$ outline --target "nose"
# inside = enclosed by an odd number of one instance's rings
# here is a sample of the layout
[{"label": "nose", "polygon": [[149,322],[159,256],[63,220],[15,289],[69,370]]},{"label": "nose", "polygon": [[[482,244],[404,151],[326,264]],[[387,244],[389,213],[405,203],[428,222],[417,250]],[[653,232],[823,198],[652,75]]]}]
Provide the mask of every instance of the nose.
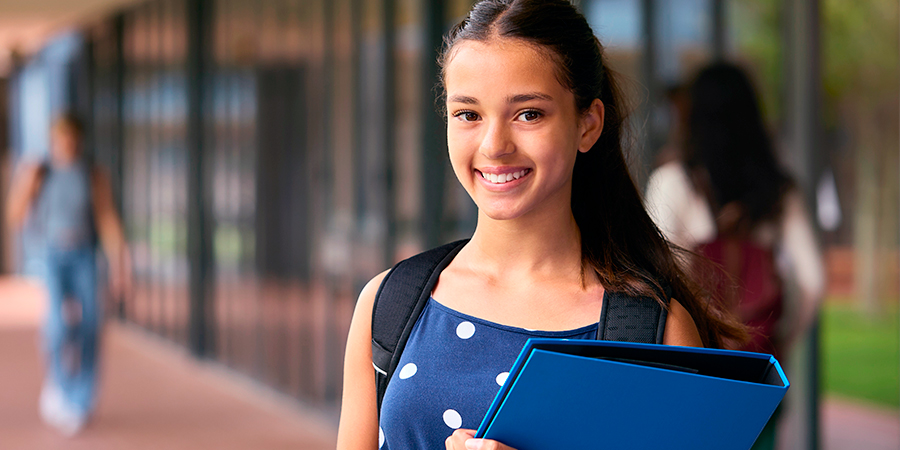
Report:
[{"label": "nose", "polygon": [[509,129],[507,125],[503,123],[496,122],[487,127],[480,146],[479,151],[481,154],[490,159],[497,159],[514,152],[515,147],[510,137]]}]

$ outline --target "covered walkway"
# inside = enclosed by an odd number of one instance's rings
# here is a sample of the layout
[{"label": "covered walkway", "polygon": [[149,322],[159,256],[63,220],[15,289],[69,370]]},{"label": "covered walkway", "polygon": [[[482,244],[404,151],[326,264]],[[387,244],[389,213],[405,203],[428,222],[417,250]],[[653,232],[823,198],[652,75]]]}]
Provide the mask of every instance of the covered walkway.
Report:
[{"label": "covered walkway", "polygon": [[2,277],[0,281],[0,432],[0,449],[89,449],[93,450],[122,449],[284,449],[307,450],[334,449],[336,433],[336,416],[329,417],[311,409],[305,409],[285,397],[220,367],[191,358],[182,348],[163,342],[145,332],[116,323],[107,325],[105,337],[101,395],[95,420],[78,436],[68,439],[43,424],[38,416],[37,401],[41,384],[41,365],[37,352],[37,323],[42,311],[41,292],[35,284],[21,279]]}]

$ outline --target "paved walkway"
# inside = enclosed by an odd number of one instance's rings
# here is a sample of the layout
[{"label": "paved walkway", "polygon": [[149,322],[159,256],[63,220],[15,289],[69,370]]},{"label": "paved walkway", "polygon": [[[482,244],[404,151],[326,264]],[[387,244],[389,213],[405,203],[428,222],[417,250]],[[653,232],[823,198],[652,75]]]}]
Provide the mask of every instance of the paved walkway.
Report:
[{"label": "paved walkway", "polygon": [[283,449],[314,450],[334,449],[336,426],[335,420],[303,408],[213,364],[198,362],[176,347],[154,338],[141,331],[114,324],[109,324],[105,334],[102,387],[95,419],[80,435],[67,439],[42,423],[38,416],[37,403],[41,382],[41,365],[37,352],[37,323],[42,312],[39,290],[32,284],[18,279],[0,278],[0,449],[88,449],[92,450],[123,449]]},{"label": "paved walkway", "polygon": [[[312,450],[335,448],[335,418],[327,418],[212,364],[198,362],[173,345],[164,343],[141,331],[115,324],[108,325],[104,349],[102,389],[96,420],[80,435],[68,440],[42,424],[38,416],[37,403],[41,381],[41,368],[37,353],[37,325],[43,311],[39,290],[35,284],[16,278],[0,277],[0,449],[89,449],[93,450],[122,449],[283,449]],[[866,406],[847,400],[828,398],[822,402],[823,450],[900,450],[900,416],[897,411]]]}]

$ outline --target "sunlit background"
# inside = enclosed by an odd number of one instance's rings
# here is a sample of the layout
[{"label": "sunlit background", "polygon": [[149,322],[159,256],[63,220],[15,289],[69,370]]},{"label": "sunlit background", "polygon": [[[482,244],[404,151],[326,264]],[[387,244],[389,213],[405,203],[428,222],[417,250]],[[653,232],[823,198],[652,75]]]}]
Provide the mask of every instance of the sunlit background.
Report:
[{"label": "sunlit background", "polygon": [[[444,32],[467,13],[471,0],[173,0],[125,1],[1,0],[0,7],[0,183],[5,194],[15,163],[47,155],[49,123],[61,111],[74,110],[88,121],[87,152],[110,172],[134,257],[135,292],[114,304],[114,323],[130,330],[142,330],[244,379],[265,387],[265,392],[334,421],[339,405],[343,349],[356,294],[367,280],[403,257],[472,232],[476,210],[453,176],[446,157],[444,123],[435,108],[436,52]],[[640,186],[662,158],[674,121],[667,91],[689,82],[697,69],[716,59],[732,60],[747,69],[760,91],[765,116],[783,162],[807,194],[826,259],[828,287],[818,327],[788,361],[792,386],[780,438],[784,449],[897,448],[900,444],[900,252],[900,135],[900,11],[896,0],[583,0],[578,3],[607,49],[614,68],[623,74],[632,106],[630,160]],[[41,269],[30,253],[37,237],[27,229],[20,237],[4,231],[0,241],[5,273],[29,276]],[[889,424],[845,436],[827,426],[847,422]],[[18,300],[0,291],[0,303]],[[0,382],[0,390],[17,388]]]}]

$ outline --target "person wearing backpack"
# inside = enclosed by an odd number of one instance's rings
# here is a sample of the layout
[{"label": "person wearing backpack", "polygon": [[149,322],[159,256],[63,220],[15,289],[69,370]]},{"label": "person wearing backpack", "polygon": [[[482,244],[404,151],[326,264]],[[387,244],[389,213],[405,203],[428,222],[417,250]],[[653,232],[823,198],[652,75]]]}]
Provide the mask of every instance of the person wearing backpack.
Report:
[{"label": "person wearing backpack", "polygon": [[[648,209],[663,232],[672,242],[709,259],[721,269],[713,286],[719,296],[749,328],[750,339],[739,349],[772,354],[782,361],[793,342],[809,328],[824,290],[824,270],[813,227],[805,207],[802,193],[776,161],[773,146],[766,132],[753,86],[744,72],[734,64],[719,62],[702,69],[691,86],[688,134],[682,160],[661,165],[650,177],[646,198]],[[784,323],[785,295],[784,282],[793,279],[799,288],[792,323]],[[754,449],[774,448],[777,413],[760,435]],[[696,261],[695,267],[703,267],[702,262]]]},{"label": "person wearing backpack", "polygon": [[87,161],[82,152],[83,125],[73,114],[63,114],[52,125],[50,157],[44,162],[22,164],[11,185],[7,207],[7,219],[13,229],[21,228],[26,222],[39,238],[42,263],[42,276],[49,300],[43,331],[43,345],[46,375],[39,402],[41,418],[67,435],[74,435],[86,425],[95,407],[98,351],[103,309],[97,289],[96,243],[98,236],[109,263],[110,296],[119,297],[130,289],[130,267],[127,247],[119,216],[115,209],[110,183],[107,176]]},{"label": "person wearing backpack", "polygon": [[625,163],[622,146],[626,111],[613,73],[604,62],[603,49],[584,17],[568,0],[486,0],[477,3],[463,21],[451,30],[440,58],[446,110],[449,158],[456,176],[478,207],[477,227],[471,239],[422,253],[373,278],[361,292],[349,333],[345,359],[343,400],[338,438],[338,449],[505,449],[504,443],[474,438],[474,432],[526,340],[532,337],[628,340],[675,345],[720,347],[742,337],[743,328],[707,298],[700,297],[646,211]]}]

